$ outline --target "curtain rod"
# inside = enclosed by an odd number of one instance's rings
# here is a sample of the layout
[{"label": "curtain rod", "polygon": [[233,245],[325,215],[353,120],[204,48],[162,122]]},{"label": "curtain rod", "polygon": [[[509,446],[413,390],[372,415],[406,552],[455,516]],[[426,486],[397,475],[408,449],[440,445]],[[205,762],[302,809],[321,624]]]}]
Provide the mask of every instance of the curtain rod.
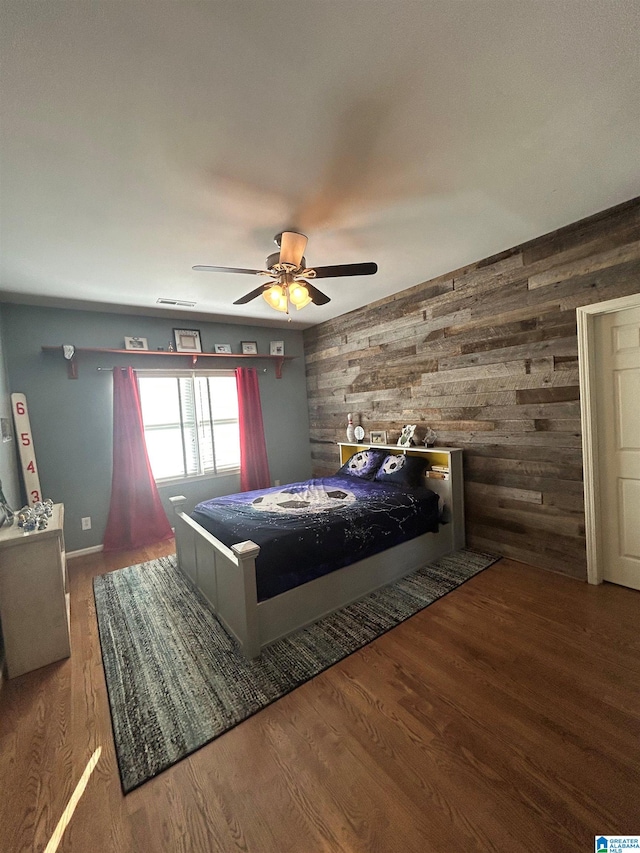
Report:
[{"label": "curtain rod", "polygon": [[[167,371],[167,369],[155,368],[148,369],[143,367],[141,370],[146,373],[158,372],[163,374],[181,372],[190,373],[194,372],[193,368],[178,368]],[[101,367],[97,367],[96,370],[102,372],[112,372],[117,369],[127,369],[122,367],[115,367],[109,368]],[[257,369],[257,372],[267,373],[267,368]]]}]

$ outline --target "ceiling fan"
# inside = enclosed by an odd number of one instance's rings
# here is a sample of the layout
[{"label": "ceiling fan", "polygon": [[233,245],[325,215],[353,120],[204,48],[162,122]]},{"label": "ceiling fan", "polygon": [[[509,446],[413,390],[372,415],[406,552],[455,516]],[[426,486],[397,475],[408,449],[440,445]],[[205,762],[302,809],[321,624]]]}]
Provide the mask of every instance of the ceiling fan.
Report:
[{"label": "ceiling fan", "polygon": [[192,266],[193,271],[225,272],[269,276],[271,279],[233,302],[237,305],[245,304],[261,295],[273,309],[289,314],[289,301],[299,310],[309,304],[323,305],[329,302],[330,298],[311,283],[310,279],[360,275],[371,275],[377,272],[377,264],[372,262],[307,268],[304,252],[307,244],[307,237],[301,233],[290,231],[284,231],[273,238],[280,250],[269,255],[266,260],[266,270],[260,270],[202,265]]}]

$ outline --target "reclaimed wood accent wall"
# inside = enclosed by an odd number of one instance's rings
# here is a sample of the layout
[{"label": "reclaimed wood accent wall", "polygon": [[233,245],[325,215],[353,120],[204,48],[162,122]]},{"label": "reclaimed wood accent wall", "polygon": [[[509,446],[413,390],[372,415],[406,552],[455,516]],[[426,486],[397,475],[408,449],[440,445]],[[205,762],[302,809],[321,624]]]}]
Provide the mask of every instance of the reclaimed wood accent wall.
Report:
[{"label": "reclaimed wood accent wall", "polygon": [[389,443],[395,443],[404,423],[416,423],[419,441],[428,425],[436,431],[439,445],[463,447],[467,541],[471,548],[489,551],[585,579],[586,567],[576,315],[576,307],[640,292],[640,198],[490,258],[439,277],[307,330],[304,334],[313,464],[316,476],[337,470],[336,441],[345,439],[348,411],[366,430],[387,430]]}]

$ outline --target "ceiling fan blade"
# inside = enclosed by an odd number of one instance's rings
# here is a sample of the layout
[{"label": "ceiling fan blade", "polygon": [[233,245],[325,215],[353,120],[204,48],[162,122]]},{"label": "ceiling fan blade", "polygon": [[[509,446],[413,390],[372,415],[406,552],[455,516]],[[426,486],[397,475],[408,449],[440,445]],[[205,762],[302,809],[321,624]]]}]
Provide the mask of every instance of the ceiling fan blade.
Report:
[{"label": "ceiling fan blade", "polygon": [[337,277],[344,276],[369,275],[375,274],[379,268],[375,262],[367,262],[356,264],[345,264],[311,268],[315,271],[315,278]]},{"label": "ceiling fan blade", "polygon": [[268,281],[253,290],[247,294],[241,297],[233,302],[234,305],[240,305],[245,304],[261,295],[265,290],[268,287],[277,282],[273,281]]},{"label": "ceiling fan blade", "polygon": [[297,268],[299,267],[302,260],[307,243],[307,236],[296,232],[288,232],[286,231],[281,233],[280,252],[279,260],[281,264],[290,264]]},{"label": "ceiling fan blade", "polygon": [[326,304],[331,301],[329,297],[321,291],[308,281],[303,281],[306,287],[313,304],[318,305],[322,305]]},{"label": "ceiling fan blade", "polygon": [[265,274],[269,275],[269,273],[265,271],[252,269],[238,268],[232,268],[217,266],[197,265],[192,267],[193,270],[198,271],[223,272],[246,274]]}]

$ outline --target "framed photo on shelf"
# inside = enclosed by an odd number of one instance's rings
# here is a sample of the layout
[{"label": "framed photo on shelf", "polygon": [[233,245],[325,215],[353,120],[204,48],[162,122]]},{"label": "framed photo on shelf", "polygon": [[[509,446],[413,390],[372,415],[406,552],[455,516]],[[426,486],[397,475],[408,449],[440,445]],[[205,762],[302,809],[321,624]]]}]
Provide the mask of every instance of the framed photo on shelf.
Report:
[{"label": "framed photo on shelf", "polygon": [[214,349],[214,353],[219,354],[232,354],[231,344],[215,344]]},{"label": "framed photo on shelf", "polygon": [[396,445],[405,446],[409,446],[413,445],[413,437],[416,427],[415,423],[414,425],[405,425],[399,438]]},{"label": "framed photo on shelf", "polygon": [[384,430],[371,430],[370,433],[370,444],[380,444],[387,445],[387,432]]},{"label": "framed photo on shelf", "polygon": [[243,355],[258,355],[258,349],[257,342],[253,341],[241,341],[241,351]]},{"label": "framed photo on shelf", "polygon": [[137,337],[131,337],[125,336],[124,338],[125,350],[148,350],[148,345],[147,338]]},{"label": "framed photo on shelf", "polygon": [[202,352],[201,339],[199,330],[178,329],[173,329],[176,352],[198,353]]},{"label": "framed photo on shelf", "polygon": [[270,341],[270,355],[275,356],[284,356],[284,341]]}]

